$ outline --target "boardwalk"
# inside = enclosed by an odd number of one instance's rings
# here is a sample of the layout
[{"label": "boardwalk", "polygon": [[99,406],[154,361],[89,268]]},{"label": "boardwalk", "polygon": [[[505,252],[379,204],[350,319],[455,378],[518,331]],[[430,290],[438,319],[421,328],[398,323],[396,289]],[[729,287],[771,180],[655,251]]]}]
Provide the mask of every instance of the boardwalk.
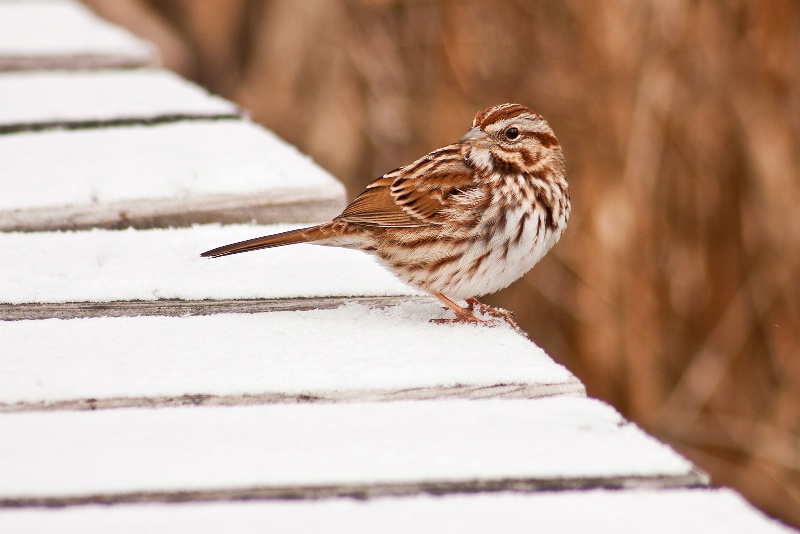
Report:
[{"label": "boardwalk", "polygon": [[71,2],[0,2],[0,312],[0,532],[194,531],[492,532],[527,530],[546,532],[789,532],[750,507],[733,491],[708,489],[706,477],[678,454],[622,418],[612,407],[586,397],[582,383],[529,340],[506,326],[493,328],[428,323],[448,313],[426,296],[401,284],[369,257],[357,252],[304,245],[215,261],[202,260],[197,254],[214,246],[328,218],[345,205],[344,188],[325,171],[226,102],[159,68],[151,47]]}]

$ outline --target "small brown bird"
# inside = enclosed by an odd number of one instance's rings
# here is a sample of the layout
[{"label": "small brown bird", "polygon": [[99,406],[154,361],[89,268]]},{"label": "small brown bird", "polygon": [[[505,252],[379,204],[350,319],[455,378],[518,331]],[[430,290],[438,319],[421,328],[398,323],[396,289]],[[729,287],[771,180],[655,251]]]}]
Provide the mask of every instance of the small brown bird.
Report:
[{"label": "small brown bird", "polygon": [[[486,322],[474,315],[474,311],[514,322],[509,312],[482,304],[474,298],[502,289],[521,277],[539,261],[558,240],[566,227],[570,212],[570,201],[562,149],[550,126],[541,116],[518,104],[503,104],[480,111],[473,120],[472,129],[457,142],[434,151],[411,164],[390,172],[377,179],[338,216],[327,223],[227,245],[202,253],[203,257],[217,257],[255,250],[299,243],[308,243],[357,249],[373,254],[401,280],[433,295],[457,315],[455,319],[443,319],[436,322]],[[453,301],[466,299],[466,308]]]}]

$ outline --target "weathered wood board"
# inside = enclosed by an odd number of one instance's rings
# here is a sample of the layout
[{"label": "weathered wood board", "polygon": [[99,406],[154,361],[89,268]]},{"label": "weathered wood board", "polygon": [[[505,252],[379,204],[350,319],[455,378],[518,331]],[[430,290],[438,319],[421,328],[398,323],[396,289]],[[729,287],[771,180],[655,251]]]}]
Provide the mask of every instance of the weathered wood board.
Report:
[{"label": "weathered wood board", "polygon": [[103,315],[177,315],[298,309],[331,308],[355,301],[377,305],[397,303],[397,297],[418,296],[422,294],[399,281],[372,257],[362,252],[310,245],[298,245],[215,259],[200,258],[200,253],[215,246],[286,229],[290,226],[230,226],[208,225],[174,229],[128,230],[100,230],[65,232],[0,233],[0,281],[0,320],[57,317],[85,317]]},{"label": "weathered wood board", "polygon": [[407,303],[381,309],[353,303],[333,310],[236,314],[183,317],[134,317],[0,322],[0,339],[4,345],[0,360],[0,411],[18,411],[211,404],[233,405],[284,402],[319,402],[441,398],[532,398],[559,394],[584,395],[583,386],[568,370],[552,361],[540,348],[507,327],[478,327],[471,325],[441,325],[429,323],[429,318],[446,314],[438,304]]},{"label": "weathered wood board", "polygon": [[156,69],[133,69],[127,70],[39,71],[0,72],[0,134],[51,129],[70,129],[139,124],[151,124],[181,120],[231,118],[239,118],[239,109],[232,103],[214,95],[169,71]]},{"label": "weathered wood board", "polygon": [[625,420],[609,406],[591,399],[560,396],[533,400],[502,400],[406,401],[380,403],[278,404],[260,406],[208,407],[7,413],[0,415],[0,506],[58,505],[125,502],[215,500],[267,498],[373,497],[387,495],[439,494],[484,491],[529,491],[601,488],[649,488],[705,485],[705,479],[690,463]]},{"label": "weathered wood board", "polygon": [[225,120],[213,122],[178,122],[158,125],[10,134],[0,136],[0,159],[3,163],[3,179],[0,183],[0,231],[22,231],[103,227],[115,228],[177,226],[211,222],[294,222],[326,219],[337,215],[345,204],[345,193],[342,185],[308,158],[270,132],[245,120]]}]

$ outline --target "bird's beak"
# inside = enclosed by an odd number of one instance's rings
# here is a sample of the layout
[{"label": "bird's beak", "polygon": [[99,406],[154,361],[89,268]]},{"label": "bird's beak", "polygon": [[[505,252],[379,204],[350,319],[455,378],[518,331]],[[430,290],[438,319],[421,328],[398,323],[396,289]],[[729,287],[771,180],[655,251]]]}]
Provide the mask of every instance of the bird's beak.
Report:
[{"label": "bird's beak", "polygon": [[461,138],[460,142],[464,143],[468,143],[475,146],[484,145],[488,145],[490,141],[489,136],[479,127],[474,127]]}]

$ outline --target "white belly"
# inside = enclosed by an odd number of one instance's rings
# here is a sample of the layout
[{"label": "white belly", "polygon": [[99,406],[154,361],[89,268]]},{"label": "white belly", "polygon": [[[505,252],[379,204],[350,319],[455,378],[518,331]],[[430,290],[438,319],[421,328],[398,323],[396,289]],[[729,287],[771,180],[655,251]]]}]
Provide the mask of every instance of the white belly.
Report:
[{"label": "white belly", "polygon": [[[524,275],[546,254],[559,239],[566,225],[566,214],[556,214],[555,227],[546,225],[543,210],[535,210],[528,216],[531,207],[525,206],[507,214],[505,227],[499,231],[490,232],[491,239],[479,239],[462,247],[458,252],[459,260],[448,264],[434,273],[428,272],[404,273],[395,271],[406,282],[427,291],[435,291],[457,300],[489,294],[506,287]],[[492,220],[493,214],[486,213],[487,220]]]}]

